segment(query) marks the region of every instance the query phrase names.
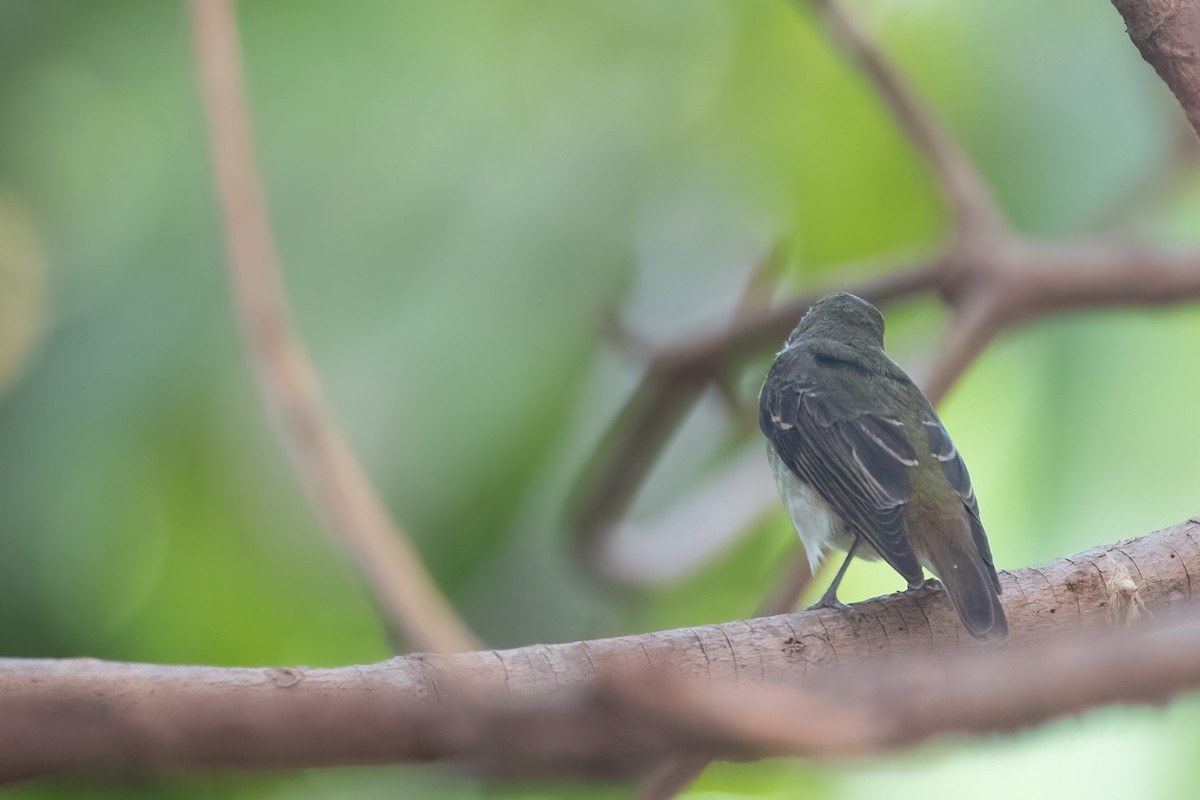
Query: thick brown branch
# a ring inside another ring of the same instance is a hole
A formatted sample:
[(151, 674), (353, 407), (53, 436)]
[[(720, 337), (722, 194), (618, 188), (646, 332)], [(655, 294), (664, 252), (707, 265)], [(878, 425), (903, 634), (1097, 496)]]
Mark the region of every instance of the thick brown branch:
[(915, 743), (936, 734), (1011, 730), (1104, 703), (1159, 701), (1200, 684), (1200, 627), (1192, 624), (1167, 633), (1111, 635), (1142, 602), (1160, 620), (1175, 621), (1191, 609), (1190, 575), (1200, 570), (1200, 523), (1193, 522), (1002, 576), (1012, 635), (1001, 647), (983, 647), (961, 631), (953, 611), (937, 587), (858, 603), (851, 612), (818, 611), (564, 645), (537, 645), (515, 650), (401, 657), (377, 664), (336, 669), (243, 669), (114, 664), (90, 660), (54, 661), (0, 660), (0, 779), (57, 769), (96, 766), (270, 767), (453, 759), (474, 768), (529, 774), (553, 772), (624, 773), (645, 768), (665, 757), (746, 758), (785, 753), (823, 757), (868, 753)]
[(1113, 0), (1113, 4), (1124, 18), (1129, 36), (1144, 58), (1154, 69), (1174, 94), (1196, 133), (1200, 136), (1200, 0)]
[[(371, 665), (333, 669), (226, 668), (126, 664), (88, 660), (0, 660), (0, 693), (6, 712), (0, 720), (0, 782), (66, 769), (105, 767), (279, 768), (447, 760), (491, 773), (522, 775), (579, 774), (615, 775), (642, 768), (649, 760), (688, 751), (747, 757), (853, 746), (875, 727), (865, 713), (844, 714), (816, 697), (765, 686), (741, 690), (673, 679), (644, 671), (635, 682), (612, 678), (538, 692), (497, 693), (452, 680), (446, 671), (414, 657)], [(829, 731), (790, 727), (791, 717), (835, 717)]]
[[(673, 797), (693, 782), (711, 762), (703, 757), (690, 756), (671, 760), (656, 766), (639, 788), (635, 796), (636, 800), (662, 800)], [(761, 603), (756, 616), (769, 616), (783, 614), (793, 610), (814, 577), (807, 555), (802, 553), (795, 566), (789, 569), (785, 581)]]
[(798, 686), (671, 677), (649, 668), (534, 694), (498, 696), (456, 683), (442, 686), (435, 697), (426, 696), (425, 677), (414, 677), (409, 664), (392, 663), (328, 670), (207, 668), (79, 661), (0, 660), (0, 691), (7, 713), (0, 721), (0, 780), (11, 780), (57, 770), (103, 767), (281, 768), (363, 763), (446, 761), (486, 773), (524, 777), (558, 775), (619, 776), (644, 770), (656, 760), (675, 756), (681, 765), (698, 766), (710, 758), (749, 759), (782, 755), (828, 758), (862, 755), (911, 746), (935, 735), (1006, 732), (1113, 702), (1162, 702), (1200, 685), (1200, 625), (1121, 636), (1095, 634), (1002, 651), (915, 656), (816, 676)]
[(371, 585), (390, 620), (415, 648), (430, 650), (466, 650), (477, 644), (438, 590), (405, 534), (394, 526), (363, 469), (326, 406), (314, 368), (290, 321), (266, 201), (254, 158), (250, 122), (243, 87), (235, 14), (231, 0), (192, 0), (196, 51), (237, 309), (264, 403), (278, 424), (276, 430), (309, 499), (326, 525), (348, 549)]

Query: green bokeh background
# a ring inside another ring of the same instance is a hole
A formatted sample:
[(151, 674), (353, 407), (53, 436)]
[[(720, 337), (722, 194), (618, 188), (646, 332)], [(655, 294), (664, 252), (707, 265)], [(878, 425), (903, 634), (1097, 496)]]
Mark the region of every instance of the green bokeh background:
[[(637, 378), (638, 368), (598, 334), (612, 308), (652, 341), (674, 341), (724, 321), (753, 261), (779, 235), (795, 245), (783, 292), (849, 281), (929, 253), (947, 230), (934, 184), (867, 86), (831, 49), (812, 21), (780, 0), (441, 0), (334, 3), (258, 0), (239, 9), (256, 136), (292, 304), (337, 412), (385, 498), (467, 620), (490, 645), (506, 646), (735, 619), (749, 613), (792, 555), (794, 535), (780, 508), (721, 558), (681, 582), (617, 598), (581, 576), (560, 521), (571, 478)], [(356, 571), (314, 523), (264, 420), (231, 312), (184, 5), (163, 0), (0, 0), (0, 654), (214, 664), (347, 664), (387, 658), (394, 647)], [(986, 175), (1014, 226), (1031, 237), (1068, 238), (1114, 228), (1145, 241), (1186, 245), (1200, 240), (1200, 171), (1177, 158), (1182, 116), (1104, 1), (875, 0), (851, 5)], [(1186, 308), (1068, 315), (1008, 333), (979, 360), (947, 400), (943, 415), (971, 467), (999, 566), (1014, 568), (1168, 525), (1200, 511), (1200, 311)], [(929, 745), (897, 757), (823, 767), (791, 762), (714, 766), (689, 797), (926, 797), (970, 787), (971, 797), (1174, 796), (1199, 780), (1200, 703), (1187, 699), (1164, 709), (1107, 710), (1009, 738)], [(429, 768), (359, 768), (295, 773), (31, 783), (13, 797), (618, 797), (628, 788), (495, 784)], [(728, 455), (740, 429), (714, 405), (699, 411), (654, 483), (681, 486)], [(891, 351), (916, 373), (928, 362), (944, 311), (921, 300), (889, 311)], [(900, 588), (885, 568), (852, 569), (843, 596), (852, 600)], [(751, 398), (762, 371), (745, 376)]]

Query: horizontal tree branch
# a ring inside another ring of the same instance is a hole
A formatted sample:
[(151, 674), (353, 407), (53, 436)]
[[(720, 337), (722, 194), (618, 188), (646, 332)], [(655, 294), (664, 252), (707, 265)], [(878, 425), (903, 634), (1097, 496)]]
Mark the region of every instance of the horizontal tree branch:
[(672, 757), (749, 758), (786, 753), (833, 758), (904, 746), (939, 733), (1009, 730), (1107, 702), (1160, 700), (1200, 684), (1200, 626), (1112, 638), (1144, 609), (1169, 620), (1192, 600), (1191, 573), (1200, 574), (1200, 523), (1194, 520), (1152, 534), (1001, 576), (1012, 634), (1001, 647), (983, 647), (964, 634), (941, 590), (935, 587), (877, 598), (844, 612), (823, 610), (608, 639), (498, 651), (414, 655), (365, 666), (338, 668), (229, 668), (119, 664), (88, 660), (0, 660), (0, 778), (12, 779), (48, 771), (92, 766), (293, 767), (335, 764), (451, 760), (477, 769), (524, 774), (567, 773), (624, 774)]
[(1117, 242), (1087, 241), (1071, 243), (1043, 243), (1014, 240), (979, 259), (955, 286), (943, 285), (943, 292), (955, 292), (953, 316), (940, 351), (922, 388), (933, 403), (938, 403), (976, 357), (999, 334), (1018, 325), (1047, 315), (1090, 309), (1152, 307), (1194, 302), (1200, 298), (1200, 251), (1141, 246)]

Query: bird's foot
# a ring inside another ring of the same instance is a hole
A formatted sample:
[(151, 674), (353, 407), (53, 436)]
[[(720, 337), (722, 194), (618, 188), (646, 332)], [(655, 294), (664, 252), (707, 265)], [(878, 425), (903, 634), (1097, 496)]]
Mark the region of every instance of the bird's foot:
[(842, 611), (851, 611), (850, 606), (842, 602), (834, 595), (826, 594), (820, 598), (817, 602), (808, 608), (808, 610), (831, 609)]

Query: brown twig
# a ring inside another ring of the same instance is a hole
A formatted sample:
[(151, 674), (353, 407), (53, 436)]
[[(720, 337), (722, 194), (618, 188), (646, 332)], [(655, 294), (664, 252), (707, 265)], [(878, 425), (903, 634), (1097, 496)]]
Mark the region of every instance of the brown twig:
[(191, 5), (196, 49), (218, 194), (223, 217), (235, 301), (253, 367), (267, 409), (277, 423), (276, 430), (312, 506), (330, 530), (352, 554), (393, 625), (419, 650), (465, 650), (476, 646), (476, 641), (438, 590), (405, 534), (394, 526), (359, 462), (326, 406), (314, 368), (290, 321), (266, 201), (253, 154), (251, 129), (243, 85), (235, 12), (231, 0), (193, 0)]
[[(104, 663), (89, 659), (58, 661), (0, 660), (0, 781), (67, 768), (118, 767), (268, 768), (440, 760), (507, 775), (624, 775), (666, 759), (754, 758), (784, 754), (833, 759), (908, 747), (932, 736), (1013, 730), (1112, 702), (1159, 702), (1200, 685), (1200, 635), (1189, 576), (1200, 569), (1200, 523), (1189, 523), (1002, 576), (1012, 633), (1002, 645), (982, 646), (966, 635), (940, 589), (934, 587), (858, 603), (851, 612), (822, 610), (612, 639), (494, 651), (399, 657), (378, 664), (334, 669), (284, 668), (216, 668)], [(1131, 595), (1169, 630), (1134, 630), (1110, 609)]]
[(922, 387), (929, 400), (935, 405), (939, 404), (951, 387), (974, 360), (997, 334), (1000, 325), (994, 299), (990, 296), (982, 293), (963, 303), (954, 313), (947, 327), (939, 350), (926, 380), (922, 382)]
[(957, 142), (944, 131), (876, 45), (836, 0), (794, 0), (795, 6), (812, 6), (825, 22), (831, 36), (850, 60), (860, 68), (900, 128), (929, 167), (949, 207), (955, 241), (989, 239), (1006, 233), (1008, 226), (985, 182)]
[(936, 404), (989, 342), (1004, 330), (1050, 314), (1098, 308), (1163, 306), (1200, 300), (1200, 252), (1169, 250), (1095, 241), (1069, 244), (1020, 243), (998, 252), (994, 258), (975, 264), (970, 274), (971, 279), (956, 299), (954, 316), (924, 388), (927, 394)]

